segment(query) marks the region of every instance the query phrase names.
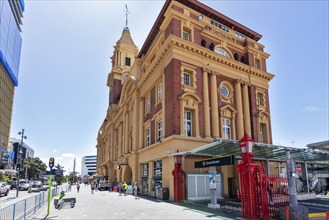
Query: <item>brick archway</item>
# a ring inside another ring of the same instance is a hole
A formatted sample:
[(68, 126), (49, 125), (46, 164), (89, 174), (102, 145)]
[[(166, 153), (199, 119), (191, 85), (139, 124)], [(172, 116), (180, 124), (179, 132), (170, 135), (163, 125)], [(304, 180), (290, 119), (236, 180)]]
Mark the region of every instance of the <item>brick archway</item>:
[(130, 166), (128, 165), (123, 168), (125, 169), (122, 169), (122, 177), (123, 181), (128, 183), (129, 184), (133, 183), (132, 182), (132, 171)]

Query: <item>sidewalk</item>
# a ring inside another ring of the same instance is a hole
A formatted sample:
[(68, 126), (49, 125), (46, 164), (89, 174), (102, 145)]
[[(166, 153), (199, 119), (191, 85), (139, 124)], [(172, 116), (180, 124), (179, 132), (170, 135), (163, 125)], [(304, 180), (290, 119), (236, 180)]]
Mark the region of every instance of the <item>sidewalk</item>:
[[(77, 202), (74, 208), (70, 208), (69, 204), (64, 205), (61, 210), (54, 209), (53, 200), (51, 203), (50, 214), (46, 219), (210, 219), (234, 219), (237, 217), (221, 210), (213, 210), (206, 207), (190, 203), (178, 204), (156, 200), (152, 198), (141, 198), (135, 199), (135, 197), (131, 195), (125, 196), (119, 196), (117, 192), (98, 191), (91, 195), (90, 186), (81, 185), (79, 194), (76, 191), (76, 186), (72, 186), (72, 191), (67, 193), (65, 197), (76, 197)], [(34, 214), (28, 217), (27, 219), (44, 219), (47, 212), (47, 204), (42, 207)]]

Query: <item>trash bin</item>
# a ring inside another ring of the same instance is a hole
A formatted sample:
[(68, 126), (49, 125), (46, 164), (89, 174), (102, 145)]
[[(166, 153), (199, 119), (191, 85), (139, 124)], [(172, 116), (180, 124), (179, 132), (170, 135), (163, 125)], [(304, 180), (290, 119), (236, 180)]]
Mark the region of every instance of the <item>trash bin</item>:
[(163, 193), (163, 200), (169, 200), (169, 188), (164, 188), (162, 189)]

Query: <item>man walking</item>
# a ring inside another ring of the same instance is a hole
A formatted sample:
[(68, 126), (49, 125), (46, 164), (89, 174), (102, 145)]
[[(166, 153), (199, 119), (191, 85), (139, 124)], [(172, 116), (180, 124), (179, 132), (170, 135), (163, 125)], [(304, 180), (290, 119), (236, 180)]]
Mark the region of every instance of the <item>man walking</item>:
[(125, 195), (126, 197), (127, 193), (128, 186), (126, 182), (124, 182), (123, 187), (124, 193), (124, 197)]

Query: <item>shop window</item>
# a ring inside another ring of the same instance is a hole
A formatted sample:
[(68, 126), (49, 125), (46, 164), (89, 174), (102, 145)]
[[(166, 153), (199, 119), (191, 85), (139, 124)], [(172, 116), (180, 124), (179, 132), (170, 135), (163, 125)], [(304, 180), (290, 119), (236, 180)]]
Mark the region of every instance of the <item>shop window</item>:
[(149, 173), (149, 164), (147, 163), (143, 163), (142, 166), (142, 177), (148, 177)]
[(223, 124), (223, 137), (226, 139), (232, 139), (231, 130), (231, 119), (229, 118), (223, 118), (222, 122)]
[(155, 160), (154, 162), (153, 160), (154, 175), (155, 176), (162, 176), (162, 160)]

